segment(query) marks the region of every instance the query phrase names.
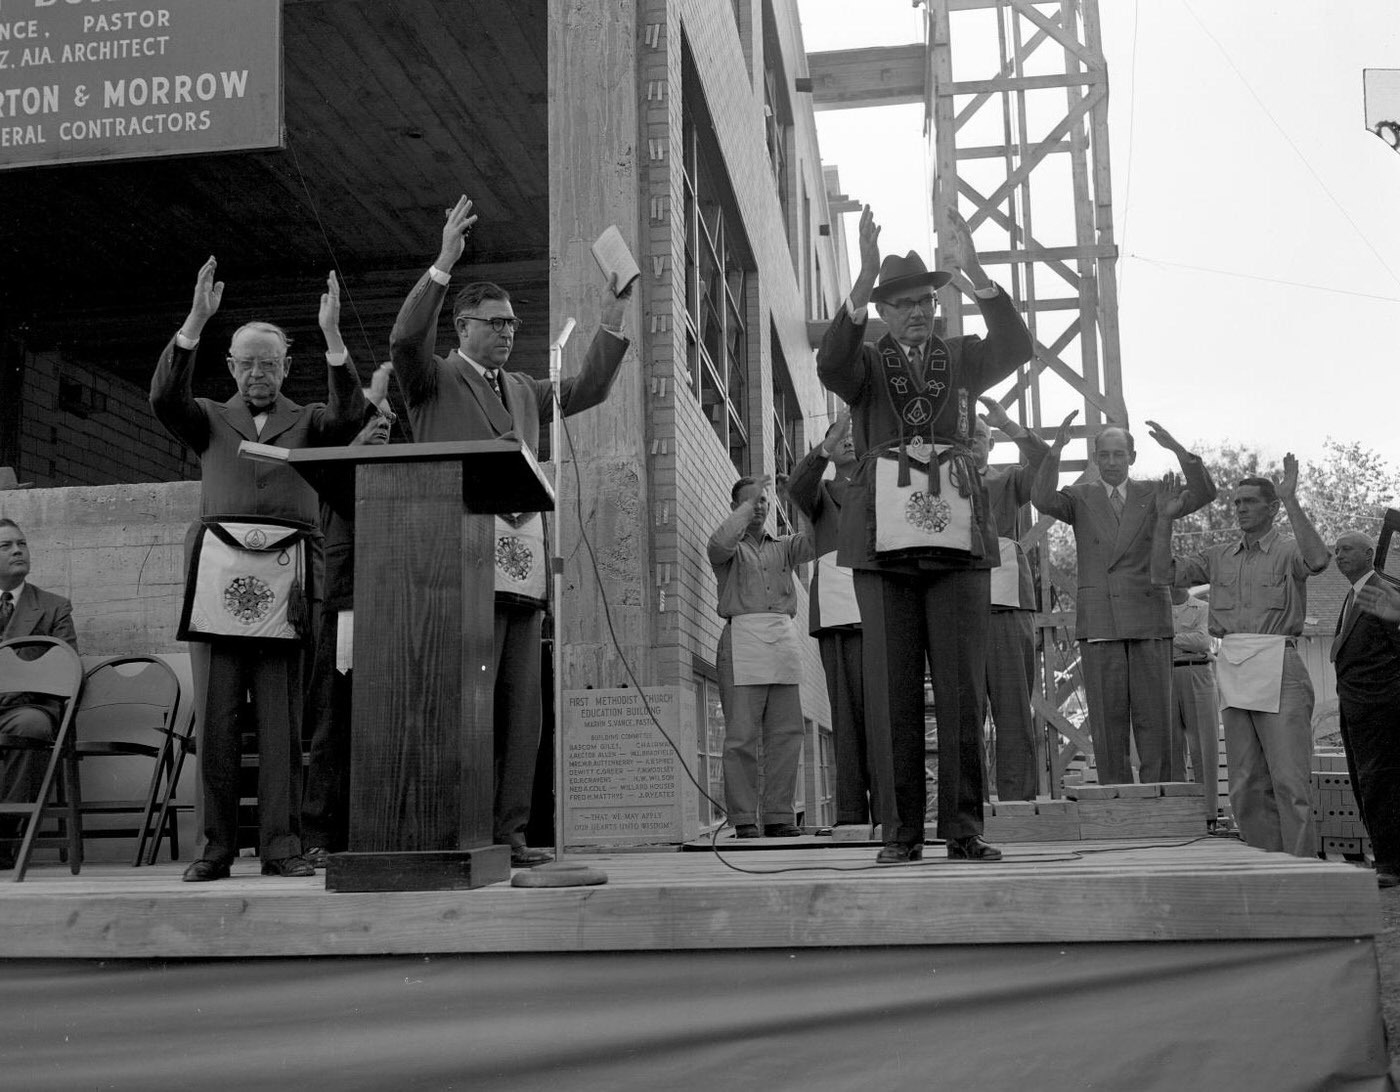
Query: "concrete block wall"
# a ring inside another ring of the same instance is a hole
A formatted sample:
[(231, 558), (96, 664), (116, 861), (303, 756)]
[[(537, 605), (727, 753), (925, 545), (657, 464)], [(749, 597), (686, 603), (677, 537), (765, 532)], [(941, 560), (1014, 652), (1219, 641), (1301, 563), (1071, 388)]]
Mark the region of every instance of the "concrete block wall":
[(183, 546), (186, 529), (199, 516), (199, 482), (176, 482), (0, 491), (0, 515), (15, 520), (25, 532), (31, 549), (31, 583), (71, 599), (80, 650), (86, 657), (130, 653), (184, 653), (186, 647), (175, 638), (183, 592)]
[[(103, 485), (121, 482), (184, 480), (198, 477), (198, 463), (164, 430), (151, 412), (146, 388), (52, 352), (26, 353), (23, 375), (19, 465), (15, 468), (20, 479), (41, 486)], [(90, 407), (86, 417), (64, 406), (60, 398), (61, 384), (82, 392), (83, 403)]]

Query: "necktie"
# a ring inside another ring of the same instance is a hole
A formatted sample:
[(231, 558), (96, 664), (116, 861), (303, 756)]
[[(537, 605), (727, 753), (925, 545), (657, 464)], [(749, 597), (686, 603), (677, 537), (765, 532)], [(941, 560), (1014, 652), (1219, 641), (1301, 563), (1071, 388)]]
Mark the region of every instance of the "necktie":
[(911, 370), (916, 380), (921, 387), (924, 385), (924, 375), (923, 354), (921, 346), (914, 346), (910, 348), (909, 357)]
[(14, 612), (14, 600), (11, 592), (7, 591), (0, 593), (0, 637), (3, 637)]
[(1124, 500), (1119, 490), (1115, 487), (1110, 492), (1110, 504), (1116, 519), (1121, 522), (1121, 517), (1124, 505)]
[(1347, 632), (1354, 607), (1355, 589), (1349, 592), (1343, 608), (1340, 624), (1332, 645), (1330, 659), (1335, 662), (1341, 643)]
[(486, 378), (500, 401), (505, 405), (505, 400), (499, 378), (499, 369), (492, 369), (487, 371)]

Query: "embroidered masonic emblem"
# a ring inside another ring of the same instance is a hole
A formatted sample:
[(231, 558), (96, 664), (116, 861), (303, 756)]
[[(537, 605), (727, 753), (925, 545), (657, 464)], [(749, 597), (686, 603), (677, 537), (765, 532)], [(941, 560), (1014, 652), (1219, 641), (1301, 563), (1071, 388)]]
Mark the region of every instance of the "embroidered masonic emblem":
[(951, 511), (950, 505), (940, 496), (935, 496), (918, 490), (910, 496), (906, 505), (905, 518), (913, 526), (930, 533), (942, 533), (950, 523)]
[(496, 552), (496, 563), (498, 570), (514, 582), (523, 582), (528, 578), (534, 565), (534, 555), (527, 542), (518, 536), (502, 536), (497, 539)]
[(266, 618), (272, 610), (275, 600), (274, 593), (266, 584), (255, 576), (247, 575), (233, 578), (224, 589), (222, 598), (224, 611), (244, 625), (252, 625)]
[(906, 423), (913, 426), (923, 425), (933, 417), (933, 404), (927, 397), (920, 396), (910, 400), (904, 407), (902, 415)]

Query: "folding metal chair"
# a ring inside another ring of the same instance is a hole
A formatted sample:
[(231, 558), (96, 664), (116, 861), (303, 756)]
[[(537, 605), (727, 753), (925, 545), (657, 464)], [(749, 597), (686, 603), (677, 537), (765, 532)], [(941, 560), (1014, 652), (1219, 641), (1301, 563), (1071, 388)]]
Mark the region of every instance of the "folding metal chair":
[[(36, 841), (66, 846), (71, 873), (78, 874), (81, 863), (81, 841), (80, 792), (77, 774), (77, 761), (72, 748), (71, 733), (75, 709), (83, 680), (83, 667), (75, 649), (57, 638), (30, 636), (0, 642), (0, 695), (29, 694), (63, 700), (63, 705), (53, 740), (32, 739), (13, 735), (0, 736), (0, 750), (48, 751), (49, 757), (36, 800), (28, 803), (0, 803), (0, 815), (17, 814), (28, 817), (15, 863), (13, 881), (23, 881)], [(61, 807), (64, 827), (58, 838), (40, 838), (39, 829), (47, 810)], [(63, 773), (63, 803), (49, 804), (61, 766)]]
[[(135, 837), (132, 866), (139, 866), (150, 845), (149, 858), (153, 864), (162, 838), (169, 836), (172, 860), (178, 858), (178, 836), (175, 811), (164, 809), (156, 826), (151, 825), (157, 801), (175, 769), (179, 750), (189, 729), (188, 717), (181, 717), (181, 688), (175, 672), (162, 660), (145, 654), (108, 657), (88, 668), (74, 717), (73, 746), (81, 776), (85, 762), (95, 758), (153, 759), (145, 795), (94, 799), (85, 787), (79, 807), (80, 815), (140, 814), (140, 826), (116, 827), (83, 827), (82, 838)], [(112, 781), (130, 782), (129, 761), (113, 765)]]

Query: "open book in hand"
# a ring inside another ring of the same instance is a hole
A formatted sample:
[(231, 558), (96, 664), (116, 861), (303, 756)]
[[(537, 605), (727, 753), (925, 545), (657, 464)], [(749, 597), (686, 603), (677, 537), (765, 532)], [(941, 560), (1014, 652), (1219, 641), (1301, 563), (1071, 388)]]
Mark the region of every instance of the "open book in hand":
[(592, 253), (605, 278), (618, 296), (624, 295), (640, 274), (640, 269), (616, 225), (610, 225), (592, 245)]

